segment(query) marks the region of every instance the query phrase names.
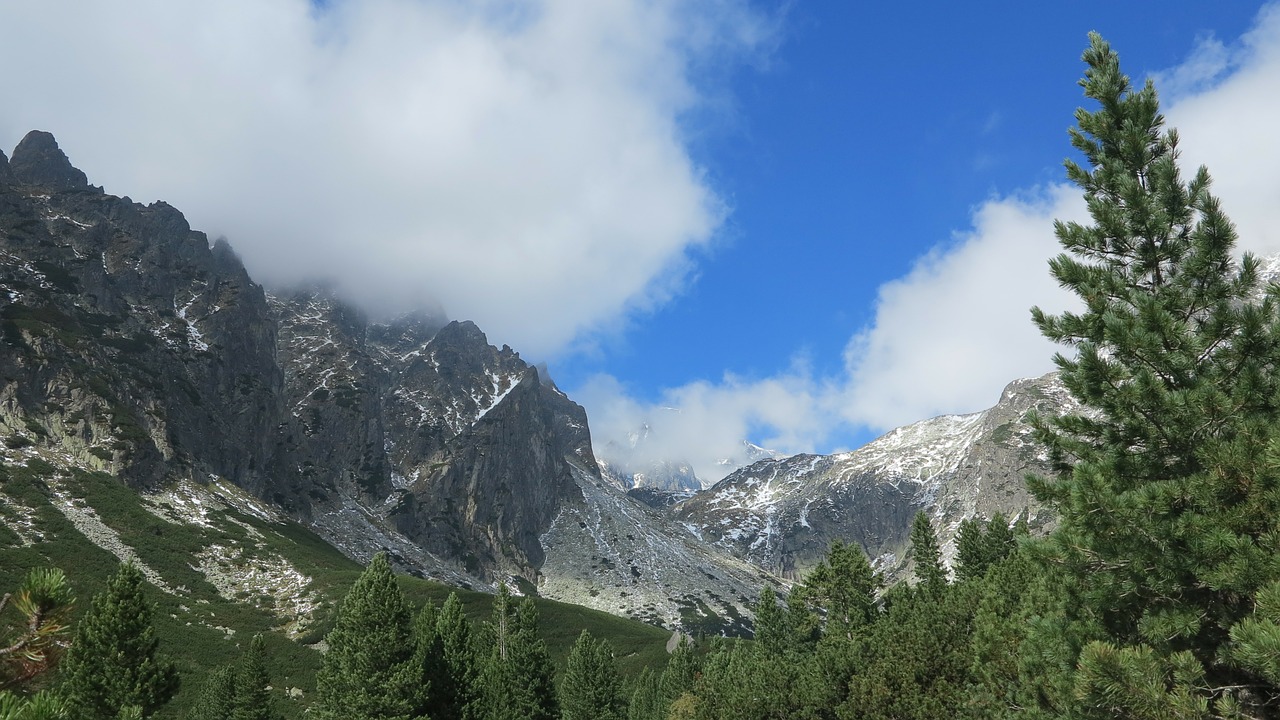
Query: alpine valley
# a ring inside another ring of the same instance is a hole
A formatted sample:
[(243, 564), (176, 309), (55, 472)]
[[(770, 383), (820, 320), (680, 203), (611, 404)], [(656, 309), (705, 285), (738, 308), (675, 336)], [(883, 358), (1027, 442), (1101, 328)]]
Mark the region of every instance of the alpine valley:
[[(936, 418), (895, 430), (861, 449), (839, 455), (779, 457), (745, 444), (740, 468), (706, 490), (678, 460), (639, 468), (623, 447), (593, 448), (586, 412), (512, 349), (493, 347), (476, 325), (423, 313), (376, 322), (323, 286), (265, 289), (253, 281), (228, 243), (192, 230), (179, 211), (161, 201), (145, 206), (90, 185), (46, 132), (31, 132), (0, 165), (0, 439), (5, 482), (0, 487), (0, 557), (54, 560), (53, 540), (79, 542), (141, 563), (154, 585), (180, 600), (203, 588), (228, 603), (250, 604), (274, 617), (283, 635), (302, 638), (327, 607), (312, 564), (317, 551), (363, 563), (385, 549), (402, 572), (469, 590), (492, 591), (500, 581), (519, 591), (689, 632), (749, 633), (752, 605), (765, 585), (783, 593), (839, 539), (859, 545), (892, 577), (906, 576), (906, 540), (916, 511), (929, 514), (949, 562), (960, 522), (999, 513), (1042, 527), (1049, 523), (1025, 490), (1025, 474), (1045, 471), (1044, 458), (1029, 439), (1028, 413), (1059, 413), (1069, 397), (1053, 376), (1012, 382), (989, 411)], [(167, 565), (150, 562), (162, 550), (175, 555)]]

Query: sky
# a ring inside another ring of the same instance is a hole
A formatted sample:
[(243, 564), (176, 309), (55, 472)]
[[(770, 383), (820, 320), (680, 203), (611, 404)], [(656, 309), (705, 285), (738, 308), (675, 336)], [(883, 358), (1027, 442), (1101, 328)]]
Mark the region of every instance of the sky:
[(1062, 172), (1088, 31), (1098, 30), (1112, 43), (1131, 77), (1156, 81), (1167, 118), (1180, 132), (1186, 172), (1206, 163), (1246, 251), (1280, 253), (1280, 137), (1273, 131), (1280, 104), (1280, 4), (1255, 2), (1073, 3), (878, 3), (639, 0), (132, 0), (110, 4), (47, 0), (37, 3), (0, 2), (0, 147), (7, 152), (31, 129), (49, 130), (91, 182), (141, 202), (164, 200), (183, 211), (194, 228), (229, 240), (256, 279), (271, 288), (323, 277), (375, 316), (426, 307), (478, 323), (495, 345), (510, 344), (529, 362), (546, 363), (558, 385), (587, 408), (597, 449), (651, 424), (648, 452), (692, 463), (704, 482), (716, 481), (743, 439), (785, 453), (849, 450), (902, 423), (991, 407), (1008, 381), (1049, 371), (1054, 350), (1028, 321), (1032, 304), (1058, 311), (1072, 302), (1048, 276), (1053, 219), (1084, 219), (1081, 200)]

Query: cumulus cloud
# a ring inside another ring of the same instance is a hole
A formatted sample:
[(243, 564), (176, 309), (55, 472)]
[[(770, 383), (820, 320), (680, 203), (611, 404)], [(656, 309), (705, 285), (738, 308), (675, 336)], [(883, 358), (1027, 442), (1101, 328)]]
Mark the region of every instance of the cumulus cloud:
[[(1003, 386), (1011, 380), (1048, 372), (1056, 348), (1038, 334), (1028, 317), (1031, 305), (1058, 312), (1075, 302), (1048, 275), (1047, 260), (1061, 251), (1052, 232), (1052, 219), (1088, 220), (1076, 187), (1057, 185), (990, 198), (973, 211), (968, 229), (941, 243), (917, 261), (909, 273), (880, 287), (873, 320), (848, 342), (843, 375), (819, 379), (791, 367), (777, 376), (746, 383), (732, 377), (715, 384), (699, 382), (669, 391), (659, 404), (697, 408), (693, 415), (717, 430), (713, 435), (686, 436), (664, 448), (656, 442), (655, 452), (690, 460), (704, 481), (718, 479), (724, 470), (699, 459), (727, 455), (743, 437), (771, 442), (778, 451), (831, 450), (823, 445), (851, 431), (881, 431), (936, 415), (978, 411), (993, 404)], [(1272, 129), (1280, 110), (1274, 79), (1280, 76), (1280, 4), (1262, 10), (1253, 29), (1232, 46), (1211, 37), (1202, 38), (1185, 63), (1156, 76), (1169, 125), (1179, 130), (1186, 175), (1205, 163), (1215, 179), (1215, 191), (1239, 229), (1241, 249), (1260, 254), (1280, 253), (1280, 135)], [(609, 429), (653, 415), (654, 406), (630, 403), (630, 417), (613, 417)], [(771, 416), (765, 397), (783, 409)], [(592, 411), (604, 400), (592, 398)]]
[(451, 316), (474, 319), (496, 340), (543, 357), (639, 308), (661, 303), (680, 288), (691, 251), (711, 240), (726, 210), (688, 153), (679, 123), (704, 97), (698, 69), (765, 53), (771, 37), (770, 25), (739, 0), (688, 3), (671, 0), (476, 0), (338, 0), (318, 5), (307, 0), (144, 0), (109, 4), (51, 1), (0, 4), (0, 25), (8, 31), (0, 49), (0, 139), (11, 148), (28, 129), (48, 129), (93, 182), (143, 201), (163, 199), (182, 209), (195, 227), (229, 238), (256, 277), (277, 284), (318, 276), (338, 279), (344, 292), (368, 307), (387, 310), (440, 301)]

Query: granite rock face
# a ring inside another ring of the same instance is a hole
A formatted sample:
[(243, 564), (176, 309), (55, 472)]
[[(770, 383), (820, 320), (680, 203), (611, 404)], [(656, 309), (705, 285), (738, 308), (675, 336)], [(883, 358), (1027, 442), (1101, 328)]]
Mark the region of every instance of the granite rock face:
[[(377, 323), (321, 285), (268, 293), (253, 281), (229, 245), (192, 230), (180, 212), (163, 202), (141, 205), (91, 186), (47, 133), (32, 132), (0, 167), (0, 436), (8, 448), (39, 445), (77, 466), (108, 471), (140, 490), (230, 482), (304, 523), (352, 558), (364, 561), (385, 549), (405, 571), (483, 590), (503, 580), (557, 599), (585, 599), (612, 612), (679, 625), (696, 620), (703, 629), (744, 628), (749, 606), (767, 578), (665, 519), (641, 530), (650, 510), (600, 475), (584, 410), (509, 347), (494, 348), (476, 325), (422, 313)], [(697, 568), (666, 567), (676, 556), (697, 558)], [(643, 575), (615, 571), (620, 565), (658, 569)], [(588, 527), (624, 529), (633, 542)], [(610, 559), (592, 570), (590, 557)]]
[(10, 182), (0, 188), (0, 373), (0, 434), (60, 443), (90, 467), (113, 470), (137, 486), (158, 482), (175, 473), (197, 478), (213, 474), (251, 485), (272, 457), (271, 438), (281, 410), (282, 376), (275, 360), (276, 335), (262, 288), (253, 283), (228, 245), (211, 245), (203, 233), (192, 231), (180, 213), (162, 202), (144, 206), (91, 189), (46, 133), (30, 133), (14, 153)]
[(1055, 414), (1079, 409), (1054, 373), (1040, 378), (1015, 381), (1006, 387), (995, 407), (978, 413), (935, 418), (899, 428), (853, 452), (827, 456), (803, 455), (761, 461), (731, 474), (711, 488), (673, 507), (674, 516), (708, 541), (771, 572), (796, 579), (820, 561), (835, 539), (858, 543), (890, 577), (903, 577), (907, 570), (905, 555), (913, 516), (920, 511), (927, 512), (943, 544), (943, 559), (949, 566), (955, 555), (954, 538), (962, 521), (974, 517), (989, 518), (998, 511), (1010, 520), (1025, 517), (1035, 529), (1052, 522), (1025, 489), (1026, 474), (1048, 472), (1047, 459), (1031, 437), (1028, 413)]

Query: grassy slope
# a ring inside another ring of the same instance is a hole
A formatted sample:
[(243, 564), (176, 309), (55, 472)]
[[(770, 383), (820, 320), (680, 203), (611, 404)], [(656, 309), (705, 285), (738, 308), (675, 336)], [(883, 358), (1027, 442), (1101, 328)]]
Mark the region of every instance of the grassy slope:
[[(211, 514), (212, 528), (170, 522), (148, 511), (136, 493), (105, 474), (74, 471), (58, 480), (75, 497), (82, 498), (110, 528), (171, 586), (179, 589), (177, 596), (148, 585), (157, 609), (155, 624), (162, 640), (162, 651), (179, 663), (184, 688), (160, 717), (180, 717), (191, 702), (209, 670), (238, 657), (242, 643), (258, 632), (266, 637), (275, 688), (301, 688), (304, 700), (284, 700), (282, 691), (276, 702), (286, 717), (300, 717), (311, 691), (321, 655), (305, 645), (320, 639), (331, 624), (333, 609), (362, 569), (305, 528), (292, 523), (271, 523), (234, 511)], [(0, 590), (16, 587), (29, 568), (52, 565), (66, 571), (79, 599), (76, 610), (81, 613), (119, 565), (115, 556), (91, 543), (54, 505), (46, 480), (58, 472), (34, 459), (26, 466), (0, 465), (0, 519), (10, 520), (14, 514), (13, 500), (36, 510), (36, 525), (44, 539), (24, 548), (6, 522), (0, 522)], [(226, 600), (194, 567), (194, 555), (212, 544), (243, 546), (247, 553), (280, 554), (313, 580), (310, 587), (325, 597), (314, 625), (295, 641), (275, 629), (282, 621), (248, 597)], [(544, 635), (556, 663), (562, 664), (574, 640), (584, 628), (613, 643), (624, 676), (634, 676), (644, 667), (665, 664), (668, 631), (578, 606), (538, 600)], [(452, 592), (458, 592), (469, 615), (478, 623), (489, 616), (491, 595), (461, 590), (406, 576), (401, 583), (415, 607), (429, 599), (439, 604)], [(256, 528), (266, 546), (256, 549), (244, 525)]]

